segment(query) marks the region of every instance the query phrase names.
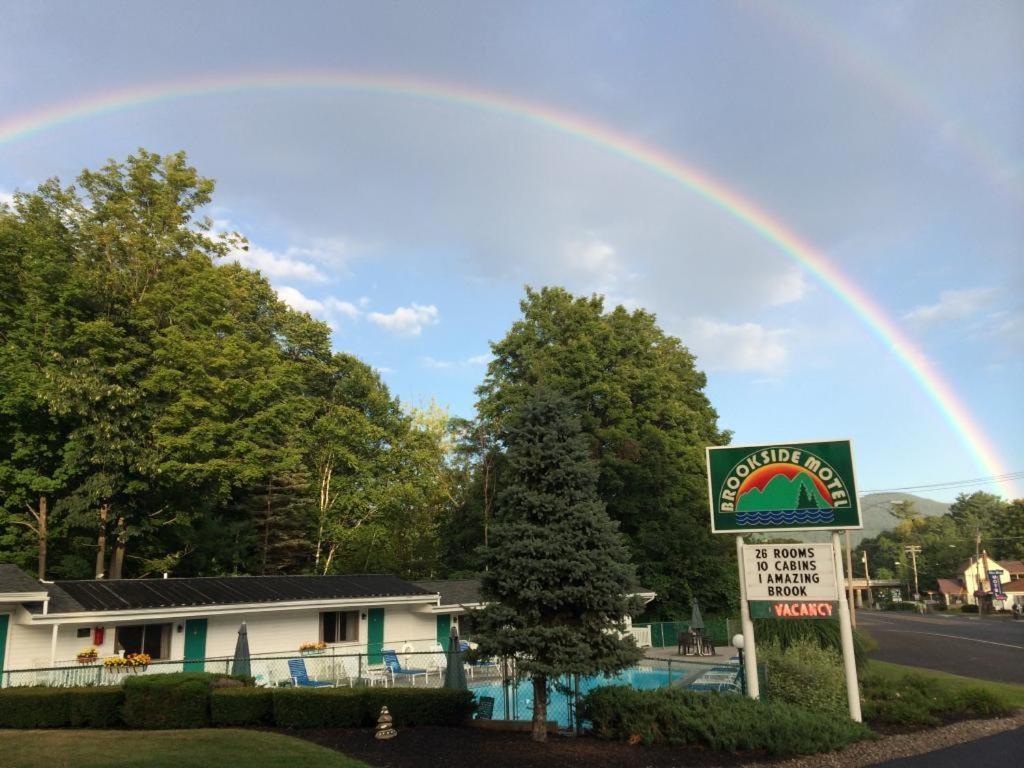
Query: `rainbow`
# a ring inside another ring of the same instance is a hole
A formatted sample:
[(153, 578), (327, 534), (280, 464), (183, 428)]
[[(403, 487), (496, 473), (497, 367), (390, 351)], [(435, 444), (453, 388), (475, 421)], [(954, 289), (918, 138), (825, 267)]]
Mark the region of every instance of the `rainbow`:
[[(663, 151), (593, 121), (537, 103), (465, 86), (390, 75), (325, 71), (302, 71), (298, 72), (234, 74), (144, 85), (98, 94), (0, 120), (0, 147), (68, 124), (123, 111), (181, 99), (233, 92), (277, 90), (329, 90), (419, 99), (490, 112), (530, 123), (584, 142), (644, 168), (683, 187), (751, 229), (808, 272), (852, 310), (910, 374), (937, 409), (977, 464), (986, 474), (995, 477), (1008, 475), (995, 447), (963, 403), (923, 353), (860, 287), (803, 239), (770, 214), (708, 174)], [(1012, 498), (1010, 483), (999, 481), (1003, 494)]]

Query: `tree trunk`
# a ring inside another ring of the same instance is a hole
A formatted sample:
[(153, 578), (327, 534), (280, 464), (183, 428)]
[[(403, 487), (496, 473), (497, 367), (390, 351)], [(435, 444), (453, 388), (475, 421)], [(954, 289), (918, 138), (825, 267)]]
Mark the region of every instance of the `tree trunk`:
[(47, 521), (48, 501), (46, 496), (42, 495), (39, 499), (38, 516), (38, 580), (44, 580), (45, 576), (47, 561), (47, 540), (48, 536), (47, 525)]
[(123, 516), (118, 516), (115, 545), (111, 555), (111, 560), (109, 578), (114, 579), (120, 579), (122, 575), (125, 548), (126, 544), (126, 535)]
[(262, 552), (262, 564), (261, 571), (262, 575), (266, 575), (267, 567), (269, 544), (270, 524), (272, 512), (272, 494), (273, 480), (268, 478), (266, 496), (267, 501), (266, 508), (264, 530), (264, 536)]
[(106, 526), (109, 513), (109, 505), (105, 503), (100, 506), (99, 517), (98, 548), (96, 557), (95, 578), (101, 580), (104, 576), (104, 563), (106, 555)]
[(547, 732), (547, 700), (546, 675), (535, 675), (532, 679), (534, 700), (531, 738), (535, 742), (546, 742)]
[(490, 510), (491, 501), (489, 493), (491, 460), (490, 456), (485, 456), (483, 470), (484, 470), (483, 487), (483, 504), (484, 520), (483, 541), (485, 549), (488, 545)]

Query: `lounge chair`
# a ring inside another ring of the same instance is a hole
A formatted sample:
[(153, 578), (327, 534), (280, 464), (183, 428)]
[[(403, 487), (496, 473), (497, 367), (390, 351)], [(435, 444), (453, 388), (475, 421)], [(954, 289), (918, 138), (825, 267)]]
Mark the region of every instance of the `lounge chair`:
[(409, 678), (415, 684), (416, 677), (420, 675), (424, 676), (425, 683), (428, 679), (428, 670), (424, 669), (407, 669), (402, 667), (395, 650), (383, 650), (382, 654), (385, 665), (394, 682), (401, 677)]
[(300, 658), (298, 659), (288, 659), (288, 667), (293, 684), (297, 687), (332, 687), (333, 683), (315, 680), (311, 680), (308, 676), (304, 660)]

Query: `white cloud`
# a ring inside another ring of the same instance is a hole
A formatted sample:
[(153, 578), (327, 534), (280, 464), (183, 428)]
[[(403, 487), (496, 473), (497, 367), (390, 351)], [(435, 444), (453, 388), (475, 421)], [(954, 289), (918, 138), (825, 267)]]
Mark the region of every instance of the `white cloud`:
[(235, 248), (224, 258), (238, 263), (245, 268), (259, 271), (269, 279), (286, 279), (313, 282), (324, 282), (328, 279), (325, 273), (314, 264), (297, 257), (301, 253), (306, 253), (303, 249), (290, 248), (282, 255), (258, 246), (250, 245), (247, 249)]
[(731, 324), (704, 318), (697, 318), (685, 338), (699, 358), (701, 366), (712, 370), (751, 371), (773, 374), (780, 372), (788, 362), (788, 351), (783, 342), (787, 331), (779, 329), (770, 329), (756, 323)]
[(595, 238), (581, 241), (574, 241), (564, 244), (563, 251), (566, 263), (571, 267), (583, 272), (590, 276), (614, 280), (616, 275), (620, 268), (615, 250), (608, 242)]
[(421, 356), (421, 362), (424, 367), (434, 369), (447, 369), (452, 367), (453, 363), (450, 361), (439, 360), (429, 356)]
[(13, 207), (14, 199), (14, 195), (11, 193), (3, 189), (0, 189), (0, 206), (7, 205)]
[(920, 325), (964, 319), (969, 317), (990, 306), (991, 300), (998, 291), (994, 288), (970, 288), (954, 290), (941, 291), (938, 302), (928, 305), (920, 305), (904, 315), (904, 319)]
[(802, 270), (792, 269), (771, 278), (765, 282), (765, 293), (768, 305), (773, 306), (778, 306), (798, 301), (807, 293), (808, 285), (805, 274)]
[(330, 310), (353, 320), (359, 318), (362, 314), (361, 310), (350, 302), (337, 299), (332, 297), (325, 300), (325, 306)]
[(487, 353), (470, 357), (464, 362), (468, 365), (488, 365), (493, 359), (492, 353)]
[(424, 327), (431, 325), (436, 325), (439, 321), (439, 311), (435, 305), (419, 305), (414, 303), (408, 307), (399, 307), (390, 313), (371, 312), (367, 316), (371, 322), (397, 335), (414, 336), (420, 335)]
[(312, 315), (322, 313), (325, 308), (324, 303), (312, 298), (306, 296), (297, 289), (289, 286), (283, 286), (275, 288), (280, 299), (294, 309), (301, 312), (306, 312)]

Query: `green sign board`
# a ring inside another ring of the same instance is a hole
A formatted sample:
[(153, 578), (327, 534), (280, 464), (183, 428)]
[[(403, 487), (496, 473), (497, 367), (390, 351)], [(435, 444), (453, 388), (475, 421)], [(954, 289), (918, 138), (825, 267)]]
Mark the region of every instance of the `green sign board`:
[(748, 604), (751, 618), (781, 618), (804, 619), (831, 619), (837, 616), (838, 603), (833, 601), (819, 602), (787, 602), (749, 601)]
[(851, 442), (847, 440), (743, 446), (711, 447), (707, 449), (707, 459), (712, 531), (716, 533), (857, 529), (862, 527), (855, 483)]

